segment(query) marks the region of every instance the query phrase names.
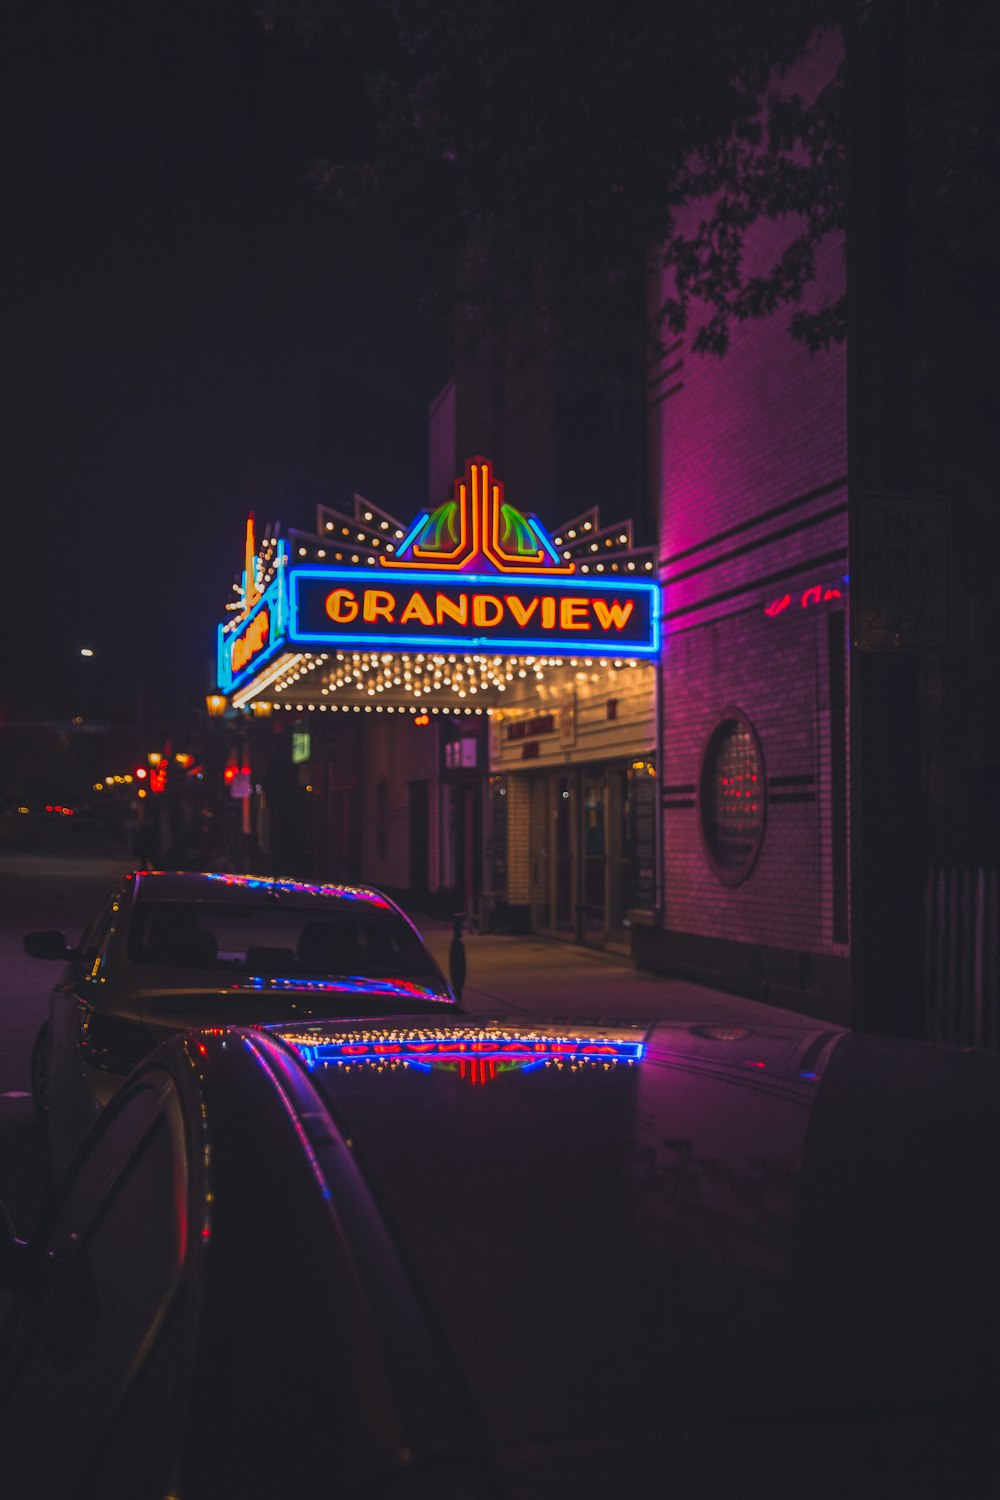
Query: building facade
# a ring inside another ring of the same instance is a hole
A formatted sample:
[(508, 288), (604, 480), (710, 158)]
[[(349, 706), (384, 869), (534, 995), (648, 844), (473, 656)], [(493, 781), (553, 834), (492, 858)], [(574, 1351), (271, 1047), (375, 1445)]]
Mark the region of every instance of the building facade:
[[(844, 346), (814, 353), (792, 340), (786, 311), (735, 325), (724, 357), (695, 353), (683, 337), (666, 351), (652, 409), (660, 460), (659, 574), (662, 587), (664, 646), (660, 660), (663, 896), (661, 921), (641, 934), (639, 961), (800, 1009), (846, 1021), (850, 996), (847, 374)], [(745, 275), (768, 273), (799, 227), (787, 216), (754, 225), (745, 242)], [(829, 80), (842, 55), (837, 38), (828, 38), (785, 79), (783, 86), (808, 98)], [(831, 234), (821, 248), (812, 295), (826, 302), (843, 292), (845, 273), (843, 237)], [(705, 207), (697, 203), (685, 212), (694, 221)]]
[[(463, 460), (456, 445), (476, 433), (501, 434), (505, 464), (538, 483), (566, 469), (558, 395), (534, 403), (529, 435), (519, 444), (518, 391), (506, 378), (496, 407), (498, 353), (462, 370), (431, 406), (429, 505), (414, 521), (356, 497), (350, 513), (318, 506), (315, 530), (274, 541), (247, 563), (239, 609), (220, 637), (220, 683), (235, 708), (269, 712), (309, 737), (298, 775), (307, 805), (312, 875), (366, 879), (426, 908), (462, 911), (472, 923), (616, 949), (647, 968), (721, 986), (840, 1021), (850, 1018), (851, 915), (847, 370), (843, 347), (812, 354), (790, 338), (785, 315), (739, 324), (724, 359), (695, 354), (683, 338), (668, 350), (646, 399), (645, 461), (629, 466), (639, 537), (630, 521), (606, 524), (584, 479), (574, 490), (575, 507), (550, 494), (548, 508), (571, 518), (549, 529), (505, 493), (488, 460)], [(839, 42), (828, 37), (786, 78), (800, 94), (821, 88), (839, 63)], [(781, 254), (796, 226), (779, 218), (754, 227), (745, 252), (764, 272)], [(827, 300), (844, 287), (844, 243), (833, 235), (822, 245), (813, 294)], [(574, 473), (604, 472), (577, 452)], [(628, 625), (613, 600), (634, 599)], [(271, 597), (269, 629), (260, 624), (261, 601)]]
[[(596, 506), (574, 515), (554, 534), (509, 501), (488, 460), (470, 459), (451, 493), (406, 522), (357, 495), (350, 515), (320, 505), (314, 532), (267, 536), (259, 549), (248, 539), (243, 577), (230, 619), (219, 631), (219, 685), (233, 711), (265, 718), (273, 738), (287, 739), (304, 813), (310, 875), (362, 880), (399, 893), (412, 905), (461, 912), (471, 922), (631, 949), (630, 925), (655, 913), (655, 824), (651, 814), (655, 748), (655, 662), (659, 649), (659, 601), (651, 549), (636, 547), (628, 521), (605, 527)], [(274, 798), (261, 786), (254, 795), (273, 812)], [(248, 806), (245, 822), (261, 828), (261, 815)]]

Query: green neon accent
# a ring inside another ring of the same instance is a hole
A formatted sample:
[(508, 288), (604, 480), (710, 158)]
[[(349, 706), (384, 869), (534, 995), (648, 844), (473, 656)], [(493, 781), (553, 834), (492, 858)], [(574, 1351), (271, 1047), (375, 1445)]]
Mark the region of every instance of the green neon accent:
[(500, 541), (507, 542), (513, 533), (516, 547), (517, 552), (535, 554), (538, 549), (528, 523), (520, 512), (510, 504), (504, 503), (501, 507), (501, 516), (504, 523)]
[(424, 529), (425, 538), (431, 538), (430, 544), (436, 548), (442, 546), (442, 533), (446, 524), (452, 542), (457, 544), (458, 536), (455, 525), (455, 519), (458, 509), (457, 502), (453, 500), (445, 502), (431, 513)]

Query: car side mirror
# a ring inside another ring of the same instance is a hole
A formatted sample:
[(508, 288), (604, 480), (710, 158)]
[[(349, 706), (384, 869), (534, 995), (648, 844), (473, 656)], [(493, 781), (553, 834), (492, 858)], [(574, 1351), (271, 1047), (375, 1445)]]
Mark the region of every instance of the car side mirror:
[(16, 1238), (12, 1220), (6, 1205), (0, 1200), (0, 1290), (19, 1291), (26, 1279), (29, 1260), (29, 1249), (27, 1243)]
[(24, 951), (31, 957), (43, 959), (66, 961), (72, 957), (72, 952), (69, 948), (64, 933), (57, 931), (41, 931), (27, 934), (23, 940)]

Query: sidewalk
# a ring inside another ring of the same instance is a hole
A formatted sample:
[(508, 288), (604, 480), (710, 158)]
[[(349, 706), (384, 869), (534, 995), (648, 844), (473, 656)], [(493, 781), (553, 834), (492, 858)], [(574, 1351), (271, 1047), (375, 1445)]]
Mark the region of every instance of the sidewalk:
[[(537, 1017), (621, 1020), (628, 1019), (659, 1019), (701, 1023), (775, 1025), (802, 1028), (843, 1029), (809, 1016), (681, 980), (636, 970), (620, 956), (534, 937), (517, 937), (473, 933), (464, 935), (467, 971), (461, 1004), (472, 1014), (523, 1014)], [(434, 918), (417, 916), (413, 919), (443, 971), (448, 974), (451, 925)]]

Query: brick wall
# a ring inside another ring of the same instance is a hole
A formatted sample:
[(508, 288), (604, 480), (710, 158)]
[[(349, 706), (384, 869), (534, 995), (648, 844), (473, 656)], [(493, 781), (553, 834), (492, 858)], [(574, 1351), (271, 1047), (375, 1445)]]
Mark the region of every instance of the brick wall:
[[(843, 951), (845, 942), (836, 940), (832, 851), (834, 791), (830, 772), (831, 750), (829, 629), (845, 630), (843, 611), (817, 608), (771, 620), (760, 608), (698, 626), (672, 639), (664, 664), (664, 737), (662, 771), (666, 928), (708, 937), (813, 951)], [(765, 831), (751, 876), (735, 887), (722, 883), (704, 851), (697, 801), (701, 760), (708, 736), (720, 714), (729, 707), (740, 708), (753, 725), (760, 745), (765, 775)]]
[[(658, 414), (661, 485), (660, 559), (665, 635), (661, 666), (664, 889), (663, 932), (796, 955), (798, 975), (811, 975), (806, 954), (846, 955), (845, 846), (847, 513), (846, 355), (843, 348), (813, 355), (790, 340), (788, 310), (735, 328), (726, 356), (694, 355), (683, 340), (674, 348)], [(748, 879), (727, 886), (714, 874), (703, 847), (697, 801), (701, 760), (707, 737), (721, 712), (732, 705), (747, 715), (760, 742), (768, 788), (766, 824), (759, 855)], [(821, 84), (836, 65), (839, 43), (829, 35), (786, 83), (804, 94)], [(834, 293), (844, 284), (843, 244), (832, 237), (818, 259), (818, 296)], [(761, 265), (775, 257), (789, 238), (789, 223), (772, 222), (754, 232), (747, 262)]]

